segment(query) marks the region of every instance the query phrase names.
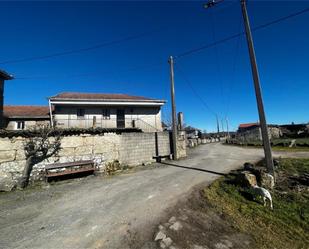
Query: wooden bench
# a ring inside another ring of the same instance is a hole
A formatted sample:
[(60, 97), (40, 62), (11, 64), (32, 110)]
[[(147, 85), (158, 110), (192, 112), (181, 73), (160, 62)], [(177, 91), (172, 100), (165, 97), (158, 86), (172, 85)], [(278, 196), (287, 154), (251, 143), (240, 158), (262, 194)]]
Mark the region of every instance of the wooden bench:
[[(60, 163), (50, 164), (45, 166), (45, 175), (46, 179), (50, 178), (51, 177), (61, 176), (86, 172), (94, 172), (95, 170), (94, 160), (86, 160), (84, 161), (80, 161), (64, 163)], [(58, 170), (62, 168), (64, 168), (64, 170)]]

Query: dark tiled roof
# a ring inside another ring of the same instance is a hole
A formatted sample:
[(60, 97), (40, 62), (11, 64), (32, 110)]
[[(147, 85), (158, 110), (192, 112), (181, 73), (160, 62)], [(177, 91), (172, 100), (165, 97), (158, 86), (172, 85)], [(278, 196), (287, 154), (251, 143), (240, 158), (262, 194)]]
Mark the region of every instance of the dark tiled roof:
[(10, 106), (4, 106), (4, 116), (7, 117), (23, 117), (28, 118), (35, 117), (39, 117), (43, 118), (44, 117), (48, 118), (49, 116), (49, 107), (47, 106), (12, 106), (8, 105)]
[(148, 98), (140, 96), (133, 96), (125, 94), (117, 94), (97, 93), (87, 93), (69, 92), (65, 92), (54, 96), (50, 97), (51, 100), (94, 100), (98, 101), (103, 100), (108, 100), (129, 101), (157, 101), (164, 102), (166, 101)]
[(5, 71), (0, 69), (0, 78), (7, 80), (9, 80), (13, 79), (13, 76), (9, 74)]

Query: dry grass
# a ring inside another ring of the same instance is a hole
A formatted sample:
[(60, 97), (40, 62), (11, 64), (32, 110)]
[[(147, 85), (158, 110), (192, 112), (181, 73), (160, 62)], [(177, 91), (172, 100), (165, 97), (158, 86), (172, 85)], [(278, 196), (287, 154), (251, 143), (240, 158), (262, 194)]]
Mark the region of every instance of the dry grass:
[(232, 175), (225, 179), (220, 179), (204, 190), (204, 195), (207, 201), (211, 204), (213, 209), (217, 212), (221, 214), (238, 230), (252, 236), (256, 244), (256, 248), (309, 248), (309, 197), (308, 186), (303, 186), (302, 191), (289, 181), (289, 176), (297, 176), (305, 173), (309, 174), (309, 159), (281, 159), (281, 166), (278, 170), (279, 177), (276, 187), (272, 192), (274, 208), (273, 211), (256, 202), (252, 201), (248, 195), (248, 191), (236, 185), (232, 184), (233, 180)]

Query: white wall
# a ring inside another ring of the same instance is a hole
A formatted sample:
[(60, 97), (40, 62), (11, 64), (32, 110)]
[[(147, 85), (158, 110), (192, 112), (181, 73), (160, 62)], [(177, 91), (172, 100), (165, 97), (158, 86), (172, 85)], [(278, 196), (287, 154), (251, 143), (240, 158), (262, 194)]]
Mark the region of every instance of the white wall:
[[(117, 128), (117, 109), (121, 109), (125, 110), (125, 128), (132, 128), (132, 120), (136, 120), (135, 123), (137, 128), (141, 128), (143, 131), (147, 131), (151, 132), (156, 131), (162, 131), (161, 116), (161, 112), (160, 107), (108, 107), (102, 106), (98, 107), (86, 106), (61, 106), (60, 109), (55, 111), (54, 119), (57, 123), (56, 126), (65, 128), (72, 127), (76, 127), (85, 128), (93, 126), (93, 117), (96, 117), (96, 127), (111, 128)], [(110, 109), (110, 119), (104, 119), (102, 113), (103, 109)], [(84, 118), (80, 117), (77, 117), (77, 109), (85, 109), (85, 114)]]
[(40, 125), (49, 125), (50, 123), (50, 121), (48, 120), (10, 120), (7, 125), (6, 129), (9, 130), (17, 130), (17, 122), (22, 121), (24, 121), (25, 124), (24, 129), (28, 129), (35, 126)]

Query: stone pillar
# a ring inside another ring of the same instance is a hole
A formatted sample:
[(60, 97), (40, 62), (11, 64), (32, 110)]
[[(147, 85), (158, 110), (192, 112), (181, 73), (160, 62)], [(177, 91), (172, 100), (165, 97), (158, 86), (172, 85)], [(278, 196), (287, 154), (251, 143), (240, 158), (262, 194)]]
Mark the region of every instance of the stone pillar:
[(93, 121), (92, 128), (96, 128), (96, 116), (93, 116)]
[(187, 145), (186, 147), (186, 132), (184, 131), (179, 131), (178, 135), (177, 146), (177, 151), (178, 157), (177, 159), (183, 158), (187, 156), (186, 149)]
[(178, 115), (178, 130), (181, 131), (183, 130), (184, 126), (183, 120), (184, 122), (183, 112), (179, 112)]

